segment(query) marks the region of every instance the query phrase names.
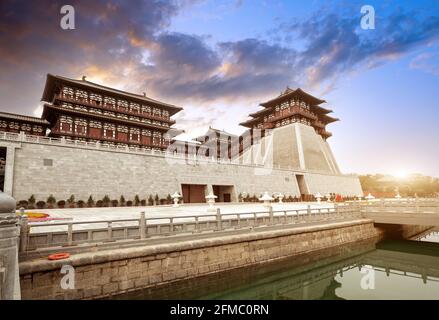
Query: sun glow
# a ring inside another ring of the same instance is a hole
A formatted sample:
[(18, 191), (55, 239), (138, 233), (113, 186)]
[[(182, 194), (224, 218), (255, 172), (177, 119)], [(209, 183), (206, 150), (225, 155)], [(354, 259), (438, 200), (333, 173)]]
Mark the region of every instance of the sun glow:
[(393, 176), (397, 178), (402, 179), (407, 178), (409, 174), (407, 173), (409, 172), (403, 171), (395, 171), (397, 172), (393, 173)]

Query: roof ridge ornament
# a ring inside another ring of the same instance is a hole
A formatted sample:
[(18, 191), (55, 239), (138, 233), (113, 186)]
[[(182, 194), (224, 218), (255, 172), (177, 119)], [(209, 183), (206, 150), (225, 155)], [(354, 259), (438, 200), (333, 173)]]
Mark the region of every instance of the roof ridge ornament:
[(86, 76), (84, 74), (82, 77), (82, 81), (86, 81)]

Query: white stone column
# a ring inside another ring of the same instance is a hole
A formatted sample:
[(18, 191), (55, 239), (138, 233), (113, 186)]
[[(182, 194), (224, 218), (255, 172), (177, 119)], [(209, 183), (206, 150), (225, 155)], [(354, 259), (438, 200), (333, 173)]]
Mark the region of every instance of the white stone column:
[(14, 299), (18, 300), (21, 298), (19, 281), (18, 258), (18, 236), (19, 234), (17, 224), (18, 220), (15, 211), (15, 199), (9, 196), (4, 193), (0, 193), (0, 280), (0, 300), (10, 300)]
[(12, 196), (13, 188), (14, 165), (15, 161), (15, 146), (7, 146), (6, 161), (5, 167), (4, 186), (4, 193), (5, 193)]

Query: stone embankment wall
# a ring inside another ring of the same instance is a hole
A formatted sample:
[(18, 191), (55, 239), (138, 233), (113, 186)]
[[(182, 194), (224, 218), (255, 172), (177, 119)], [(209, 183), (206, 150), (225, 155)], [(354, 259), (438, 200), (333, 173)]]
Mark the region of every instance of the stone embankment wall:
[[(66, 260), (55, 261), (43, 260), (25, 261), (20, 264), (20, 271), (22, 294), (22, 299), (92, 299), (126, 292), (175, 281), (214, 273), (257, 264), (342, 245), (376, 237), (380, 239), (383, 235), (380, 230), (375, 228), (371, 220), (361, 219), (355, 221), (334, 223), (325, 225), (258, 232), (250, 232), (246, 234), (195, 240), (171, 244), (156, 245), (77, 254)], [(65, 290), (61, 288), (61, 280), (64, 275), (60, 272), (63, 265), (72, 265), (75, 271), (75, 290)]]

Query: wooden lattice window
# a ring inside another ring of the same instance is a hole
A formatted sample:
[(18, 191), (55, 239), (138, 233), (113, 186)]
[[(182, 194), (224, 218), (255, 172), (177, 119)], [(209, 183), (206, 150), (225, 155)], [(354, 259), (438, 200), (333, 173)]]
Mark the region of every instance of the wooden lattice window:
[(119, 100), (118, 99), (117, 104), (119, 110), (128, 111), (128, 107), (129, 105), (127, 101), (125, 100)]
[(70, 99), (74, 99), (74, 89), (70, 87), (66, 86), (64, 87), (63, 87), (62, 91), (63, 97), (69, 98)]
[(106, 123), (104, 125), (104, 137), (115, 139), (115, 136), (116, 126), (112, 124)]
[(133, 141), (140, 141), (140, 129), (136, 128), (130, 128), (130, 140)]
[(94, 93), (90, 93), (90, 98), (89, 96), (90, 103), (100, 104), (102, 101), (102, 96), (98, 94)]
[(85, 119), (75, 119), (75, 132), (76, 134), (85, 135), (87, 134), (87, 120)]
[(130, 110), (131, 112), (140, 113), (140, 105), (136, 103), (130, 103)]
[(111, 97), (105, 96), (104, 99), (104, 105), (111, 108), (116, 108), (116, 99), (115, 99)]
[(160, 118), (161, 114), (161, 110), (158, 108), (153, 108), (153, 115), (155, 116), (159, 116)]
[(79, 101), (87, 101), (88, 97), (88, 93), (85, 91), (80, 89), (76, 89), (75, 96), (76, 94), (76, 100)]
[(150, 106), (142, 105), (142, 113), (145, 114), (151, 114), (151, 108)]

